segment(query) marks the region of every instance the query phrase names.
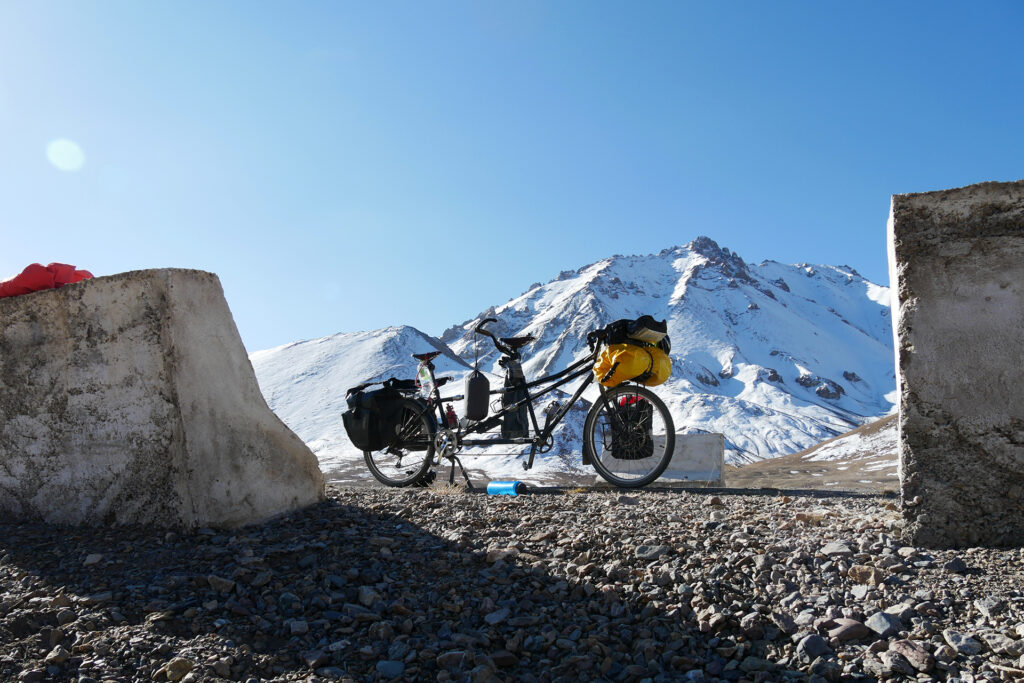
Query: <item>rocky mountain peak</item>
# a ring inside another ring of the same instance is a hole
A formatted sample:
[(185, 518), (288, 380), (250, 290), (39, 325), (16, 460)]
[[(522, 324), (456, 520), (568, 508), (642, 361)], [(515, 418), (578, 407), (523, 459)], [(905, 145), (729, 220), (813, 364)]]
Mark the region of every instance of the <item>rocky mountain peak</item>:
[[(892, 338), (888, 289), (869, 282), (846, 268), (785, 264), (769, 261), (753, 265), (704, 235), (683, 246), (673, 247), (652, 255), (613, 256), (576, 269), (563, 270), (557, 277), (447, 329), (438, 341), (408, 327), (345, 335), (336, 342), (337, 353), (315, 355), (315, 342), (287, 357), (253, 359), (262, 382), (274, 366), (281, 373), (267, 384), (283, 384), (302, 364), (301, 354), (324, 368), (311, 372), (325, 379), (349, 374), (339, 392), (368, 379), (403, 372), (409, 377), (416, 366), (407, 355), (435, 344), (453, 355), (438, 360), (457, 378), (468, 369), (456, 356), (471, 363), (479, 352), (481, 368), (498, 384), (504, 375), (491, 342), (471, 333), (482, 318), (497, 318), (490, 328), (498, 336), (532, 335), (536, 339), (523, 350), (524, 370), (531, 379), (555, 372), (590, 353), (585, 340), (588, 332), (618, 319), (648, 315), (667, 320), (672, 341), (673, 376), (655, 391), (667, 401), (679, 431), (712, 431), (726, 434), (727, 458), (736, 464), (798, 451), (891, 411), (894, 390)], [(344, 373), (327, 370), (328, 359), (347, 363)], [(324, 415), (323, 426), (333, 430), (336, 416)], [(344, 443), (343, 434), (331, 441)], [(312, 422), (306, 433), (314, 436)]]

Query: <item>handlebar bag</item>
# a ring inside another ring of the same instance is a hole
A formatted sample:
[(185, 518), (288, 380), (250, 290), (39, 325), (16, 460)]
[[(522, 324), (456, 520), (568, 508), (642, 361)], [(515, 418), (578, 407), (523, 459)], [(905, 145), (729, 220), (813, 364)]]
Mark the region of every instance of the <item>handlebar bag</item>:
[(671, 361), (667, 353), (657, 346), (623, 343), (606, 345), (594, 365), (593, 371), (598, 383), (610, 388), (631, 380), (649, 386), (656, 386), (666, 381), (671, 374)]
[(391, 386), (372, 391), (358, 391), (348, 397), (349, 410), (345, 411), (342, 416), (345, 429), (354, 447), (364, 451), (377, 451), (388, 447), (395, 443), (404, 412), (401, 392)]
[(652, 420), (653, 416), (653, 405), (642, 396), (622, 396), (615, 408), (617, 420), (612, 421), (612, 431), (611, 454), (613, 458), (624, 460), (637, 460), (653, 456), (654, 448)]

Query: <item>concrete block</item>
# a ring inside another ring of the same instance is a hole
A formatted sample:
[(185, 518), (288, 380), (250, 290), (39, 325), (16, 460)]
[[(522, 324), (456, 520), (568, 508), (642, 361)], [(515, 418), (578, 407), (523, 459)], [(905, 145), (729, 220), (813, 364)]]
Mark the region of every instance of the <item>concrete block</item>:
[(893, 196), (889, 224), (889, 252), (900, 413), (899, 428), (900, 477), (909, 541), (928, 547), (1003, 546), (1024, 544), (1024, 181), (1005, 183), (986, 183), (944, 191)]
[(144, 524), (162, 527), (237, 526), (262, 520), (324, 499), (324, 483), (314, 455), (266, 406), (216, 275), (199, 271), (166, 269), (133, 272), (91, 280), (58, 289), (0, 300), (0, 513), (6, 516), (69, 524)]
[(695, 485), (707, 485), (718, 486), (723, 484), (724, 456), (724, 435), (719, 433), (708, 434), (676, 434), (674, 454), (669, 466), (657, 481), (658, 485), (678, 486)]
[[(723, 484), (724, 458), (724, 434), (709, 433), (705, 434), (676, 434), (673, 456), (664, 473), (651, 486), (676, 486), (681, 487), (707, 485), (717, 486)], [(605, 465), (614, 471), (624, 466), (623, 472), (629, 470), (628, 463), (614, 459), (609, 453), (603, 455)], [(663, 449), (664, 435), (654, 434), (655, 450)], [(609, 485), (602, 477), (595, 473), (593, 479), (594, 484), (600, 486)]]

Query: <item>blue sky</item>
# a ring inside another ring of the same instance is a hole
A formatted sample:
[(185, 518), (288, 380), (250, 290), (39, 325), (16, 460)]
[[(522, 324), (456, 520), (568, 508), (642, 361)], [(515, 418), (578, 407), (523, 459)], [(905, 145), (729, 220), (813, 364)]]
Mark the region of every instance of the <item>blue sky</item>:
[[(652, 253), (706, 234), (749, 260), (849, 264), (876, 282), (886, 283), (885, 227), (890, 195), (1024, 177), (1024, 7), (1023, 3), (559, 2), (44, 2), (7, 0), (0, 10), (0, 278), (13, 275), (30, 262), (64, 261), (104, 274), (149, 267), (197, 267), (218, 273), (249, 350), (340, 332), (407, 323), (434, 334), (559, 273), (617, 253)], [(84, 152), (84, 164), (62, 171), (46, 154), (54, 140), (70, 140)]]

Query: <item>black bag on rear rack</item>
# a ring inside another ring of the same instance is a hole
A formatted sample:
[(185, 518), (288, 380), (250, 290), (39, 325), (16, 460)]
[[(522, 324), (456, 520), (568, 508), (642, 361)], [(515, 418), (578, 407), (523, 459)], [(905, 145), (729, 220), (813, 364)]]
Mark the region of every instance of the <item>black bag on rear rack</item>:
[(666, 353), (671, 353), (671, 343), (667, 331), (667, 321), (658, 321), (649, 315), (643, 315), (635, 319), (621, 319), (613, 322), (603, 328), (606, 334), (605, 343), (609, 345), (618, 344), (636, 344), (643, 345), (647, 344), (656, 346)]
[(641, 396), (622, 396), (615, 408), (616, 415), (622, 423), (617, 431), (613, 423), (611, 451), (612, 457), (623, 460), (637, 460), (650, 457), (654, 454), (654, 446), (652, 422), (653, 418), (653, 405)]
[(388, 380), (383, 388), (371, 391), (359, 390), (350, 394), (347, 399), (349, 409), (342, 414), (345, 429), (354, 447), (364, 451), (374, 451), (381, 450), (393, 444), (397, 439), (397, 431), (402, 422), (403, 409), (402, 394), (396, 388), (413, 380)]

